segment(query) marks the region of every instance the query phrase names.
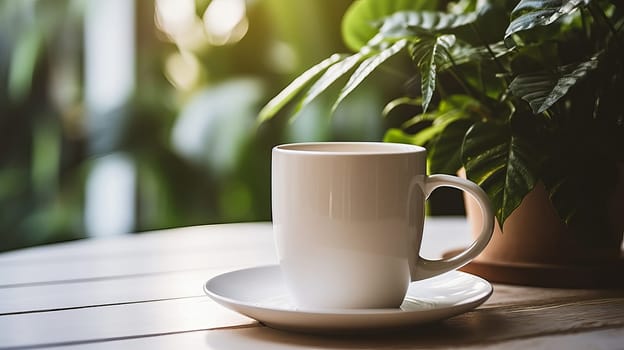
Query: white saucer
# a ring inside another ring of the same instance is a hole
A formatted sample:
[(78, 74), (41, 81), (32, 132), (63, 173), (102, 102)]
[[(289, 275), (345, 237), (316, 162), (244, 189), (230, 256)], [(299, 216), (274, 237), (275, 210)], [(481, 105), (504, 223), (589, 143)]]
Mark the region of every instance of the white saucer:
[(296, 308), (291, 301), (283, 281), (279, 266), (273, 265), (239, 270), (222, 274), (207, 281), (204, 287), (205, 292), (214, 300), (227, 307), (273, 328), (309, 332), (339, 332), (378, 329), (401, 328), (444, 319), (463, 313), (478, 306), (488, 299), (492, 292), (492, 285), (483, 279), (460, 271), (453, 271), (428, 279), (411, 283), (406, 298), (399, 309), (350, 309), (304, 310)]

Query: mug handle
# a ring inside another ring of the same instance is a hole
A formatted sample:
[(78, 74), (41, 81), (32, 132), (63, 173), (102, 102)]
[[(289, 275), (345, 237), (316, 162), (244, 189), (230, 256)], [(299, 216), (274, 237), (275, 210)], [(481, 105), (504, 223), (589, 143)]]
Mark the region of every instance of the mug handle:
[(494, 213), (491, 207), (487, 194), (476, 184), (468, 180), (459, 177), (448, 175), (437, 174), (425, 177), (424, 194), (427, 199), (433, 191), (439, 187), (452, 187), (466, 192), (472, 196), (478, 204), (481, 210), (483, 224), (480, 233), (477, 238), (467, 249), (452, 257), (435, 260), (430, 260), (418, 255), (415, 265), (410, 269), (412, 281), (420, 280), (435, 276), (449, 271), (457, 269), (465, 265), (475, 258), (487, 245), (492, 235), (494, 226)]

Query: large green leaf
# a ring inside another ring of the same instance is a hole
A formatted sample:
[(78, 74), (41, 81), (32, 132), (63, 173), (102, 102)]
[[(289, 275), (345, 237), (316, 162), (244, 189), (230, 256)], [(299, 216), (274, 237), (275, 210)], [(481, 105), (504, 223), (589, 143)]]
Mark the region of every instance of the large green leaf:
[(521, 0), (511, 13), (512, 20), (506, 30), (505, 35), (505, 42), (512, 46), (516, 45), (511, 36), (517, 33), (537, 27), (550, 25), (562, 17), (571, 13), (579, 7), (589, 4), (592, 0)]
[(461, 118), (453, 121), (444, 127), (433, 144), (429, 146), (428, 159), (428, 168), (430, 173), (456, 174), (458, 170), (462, 167), (461, 150), (465, 134), (475, 122), (467, 118)]
[(598, 58), (593, 58), (589, 60), (578, 64), (567, 65), (559, 68), (553, 73), (544, 71), (518, 75), (512, 82), (509, 87), (514, 95), (523, 99), (528, 102), (535, 114), (544, 112), (560, 99), (566, 95), (570, 89), (598, 67)]
[(431, 144), (446, 127), (450, 123), (454, 120), (460, 119), (455, 117), (455, 119), (431, 125), (414, 134), (410, 134), (401, 129), (392, 128), (387, 131), (384, 137), (384, 142), (390, 142), (407, 143), (427, 147), (429, 147)]
[[(440, 101), (438, 108), (431, 111), (419, 114), (403, 122), (400, 128), (407, 129), (419, 125), (431, 125), (434, 127), (440, 125), (444, 126), (458, 119), (465, 118), (471, 118), (477, 120), (482, 119), (485, 115), (490, 113), (485, 106), (478, 101), (467, 95), (451, 95)], [(384, 109), (384, 113), (387, 114), (390, 108), (394, 108), (398, 105), (403, 104), (422, 106), (422, 98), (414, 99), (404, 97), (391, 101)]]
[(447, 64), (451, 59), (448, 53), (450, 49), (455, 43), (455, 35), (442, 35), (436, 37), (423, 39), (410, 47), (410, 52), (412, 59), (418, 66), (421, 76), (421, 92), (423, 99), (423, 112), (426, 112), (431, 101), (436, 87), (436, 76), (440, 67)]
[[(463, 95), (454, 95), (442, 100), (437, 109), (430, 112), (417, 115), (404, 122), (400, 128), (404, 130), (395, 129), (390, 133), (386, 134), (387, 138), (392, 136), (396, 142), (406, 142), (429, 147), (434, 152), (434, 144), (437, 143), (442, 134), (448, 132), (447, 136), (450, 141), (453, 137), (449, 126), (461, 120), (468, 120), (476, 114), (470, 111), (478, 101)], [(446, 154), (443, 149), (441, 154), (436, 158), (434, 167), (448, 161), (441, 158)], [(411, 135), (402, 131), (414, 127), (421, 129), (416, 133)], [(459, 150), (463, 136), (459, 136), (455, 135), (459, 141), (455, 151)], [(460, 125), (456, 125), (454, 128)]]
[[(431, 112), (419, 114), (402, 123), (401, 129), (393, 129), (386, 133), (386, 141), (395, 142), (411, 143), (416, 145), (429, 146), (448, 125), (454, 121), (466, 117), (462, 111), (454, 109), (449, 109), (439, 108)], [(421, 130), (414, 134), (409, 134), (403, 131), (413, 127)]]
[(263, 122), (275, 116), (279, 110), (285, 106), (290, 101), (312, 80), (318, 76), (322, 72), (332, 65), (346, 57), (346, 55), (333, 54), (333, 55), (310, 68), (294, 80), (284, 89), (264, 106), (260, 112), (258, 118), (258, 122)]
[(443, 32), (471, 24), (475, 22), (480, 14), (476, 11), (465, 14), (454, 14), (442, 12), (428, 11), (399, 11), (383, 19), (379, 32), (382, 36), (392, 38), (418, 35), (421, 33), (426, 33), (430, 34)]
[(434, 121), (442, 122), (447, 119), (452, 118), (456, 118), (459, 114), (454, 111), (447, 113), (441, 112), (437, 110), (432, 111), (434, 112), (430, 112), (418, 114), (408, 119), (401, 124), (401, 129), (406, 130), (414, 127), (421, 128), (424, 126), (431, 126)]
[(429, 144), (428, 165), (430, 173), (437, 173), (456, 174), (459, 169), (462, 165), (461, 154), (461, 149), (465, 135), (468, 130), (475, 122), (480, 120), (485, 116), (490, 114), (489, 109), (478, 100), (466, 95), (451, 95), (441, 101), (436, 111), (438, 115), (437, 116), (436, 124), (444, 123), (444, 127), (438, 134), (435, 140)]
[(349, 8), (343, 17), (341, 28), (344, 42), (350, 49), (357, 51), (367, 44), (373, 37), (378, 34), (378, 28), (377, 23), (382, 19), (390, 15), (399, 11), (410, 10), (434, 10), (438, 4), (438, 0), (417, 1), (409, 0), (356, 0)]
[(528, 139), (513, 136), (509, 125), (479, 122), (473, 125), (468, 131), (464, 140), (462, 151), (462, 161), (466, 170), (467, 177), (483, 188), (490, 198), (499, 223), (502, 226), (508, 217), (518, 206), (527, 193), (534, 188), (537, 178), (537, 153)]
[(426, 145), (429, 138), (425, 135), (419, 134), (413, 135), (409, 134), (404, 131), (400, 129), (395, 128), (391, 128), (386, 131), (383, 141), (385, 142), (404, 143), (418, 145), (422, 146)]
[(391, 46), (368, 58), (360, 64), (341, 91), (332, 109), (335, 110), (339, 103), (355, 89), (369, 75), (380, 65), (389, 58), (396, 54), (407, 45), (407, 40), (399, 40)]
[(294, 112), (295, 116), (299, 111), (327, 89), (330, 85), (343, 76), (359, 63), (365, 57), (363, 53), (359, 52), (348, 57), (343, 60), (336, 63), (328, 68), (323, 74), (310, 88), (305, 94), (300, 102), (296, 107)]

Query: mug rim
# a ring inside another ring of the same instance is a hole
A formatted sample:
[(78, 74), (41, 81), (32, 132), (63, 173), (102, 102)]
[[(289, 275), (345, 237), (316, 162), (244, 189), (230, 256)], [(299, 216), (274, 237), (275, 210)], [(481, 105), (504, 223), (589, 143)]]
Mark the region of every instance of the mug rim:
[[(410, 144), (383, 142), (341, 142), (332, 141), (330, 142), (301, 142), (281, 144), (274, 147), (273, 151), (290, 154), (306, 155), (318, 155), (333, 156), (342, 155), (346, 156), (369, 155), (389, 155), (414, 154), (426, 152), (426, 148), (419, 146)], [(334, 147), (338, 148), (342, 147), (346, 148), (351, 147), (362, 147), (358, 150), (349, 150), (331, 149), (333, 150), (321, 149), (325, 147)]]

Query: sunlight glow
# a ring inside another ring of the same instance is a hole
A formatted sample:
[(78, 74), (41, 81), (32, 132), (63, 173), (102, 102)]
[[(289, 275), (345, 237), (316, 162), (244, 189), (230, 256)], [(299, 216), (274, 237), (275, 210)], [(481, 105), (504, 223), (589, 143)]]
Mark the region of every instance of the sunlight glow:
[(201, 66), (196, 56), (188, 52), (180, 52), (169, 55), (166, 60), (165, 67), (165, 74), (168, 80), (177, 88), (184, 90), (189, 90), (193, 88), (199, 80), (199, 78), (201, 71)]
[(195, 18), (195, 4), (194, 0), (156, 0), (156, 23), (159, 29), (173, 38), (177, 37), (188, 30), (189, 26)]
[(269, 46), (267, 53), (267, 64), (274, 71), (281, 74), (292, 74), (296, 70), (298, 62), (297, 52), (287, 43), (280, 41), (276, 41)]
[(195, 51), (199, 51), (205, 48), (208, 43), (207, 37), (202, 20), (198, 17), (195, 11), (195, 0), (156, 0), (156, 5), (154, 19), (156, 27), (172, 42), (182, 49)]
[(245, 0), (213, 0), (207, 8), (203, 16), (205, 29), (211, 44), (216, 45), (223, 45), (235, 43), (241, 40), (247, 32), (249, 24), (246, 15)]

